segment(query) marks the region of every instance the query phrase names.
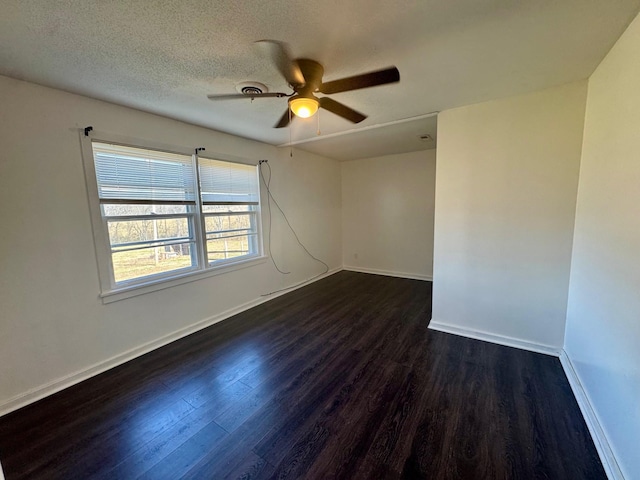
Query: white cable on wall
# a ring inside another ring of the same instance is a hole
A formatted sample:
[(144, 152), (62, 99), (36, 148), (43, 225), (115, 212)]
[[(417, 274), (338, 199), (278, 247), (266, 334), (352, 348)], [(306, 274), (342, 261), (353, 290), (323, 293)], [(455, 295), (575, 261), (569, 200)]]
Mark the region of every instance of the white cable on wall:
[[(279, 268), (274, 259), (271, 250), (271, 237), (272, 225), (271, 200), (277, 208), (282, 214), (285, 221), (298, 243), (310, 258), (324, 266), (325, 270), (312, 278), (304, 281), (292, 286), (269, 292), (261, 296), (267, 296), (295, 288), (305, 283), (313, 280), (327, 273), (330, 270), (328, 264), (313, 255), (301, 241), (286, 215), (272, 194), (270, 187), (272, 172), (267, 160), (260, 160), (258, 163), (260, 177), (267, 191), (267, 204), (269, 220), (268, 244), (269, 254), (276, 269), (282, 274), (288, 274), (291, 272), (286, 272)], [(265, 178), (264, 169), (265, 164), (268, 168), (268, 178)]]

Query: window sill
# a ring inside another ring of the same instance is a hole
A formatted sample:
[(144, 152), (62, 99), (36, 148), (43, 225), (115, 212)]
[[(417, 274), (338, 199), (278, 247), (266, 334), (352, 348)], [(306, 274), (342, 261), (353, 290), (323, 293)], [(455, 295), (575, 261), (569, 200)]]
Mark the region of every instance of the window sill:
[(145, 294), (165, 289), (217, 275), (245, 268), (264, 263), (269, 259), (265, 256), (261, 256), (252, 258), (192, 272), (185, 273), (170, 279), (160, 279), (148, 282), (102, 292), (100, 295), (103, 304), (108, 304), (136, 296)]

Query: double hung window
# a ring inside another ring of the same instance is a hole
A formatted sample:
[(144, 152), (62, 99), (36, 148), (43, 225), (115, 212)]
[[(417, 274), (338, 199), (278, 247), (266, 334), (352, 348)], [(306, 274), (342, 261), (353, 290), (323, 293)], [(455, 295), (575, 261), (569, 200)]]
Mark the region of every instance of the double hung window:
[(201, 191), (201, 205), (206, 246), (207, 259), (210, 265), (229, 259), (253, 254), (259, 250), (258, 225), (257, 215), (259, 202), (258, 180), (254, 166), (250, 172), (246, 166), (217, 160), (199, 159), (199, 168)]
[(87, 174), (94, 227), (103, 294), (189, 276), (193, 274), (211, 272), (261, 256), (259, 201), (259, 186), (256, 166), (130, 146), (94, 140), (90, 142), (92, 158)]

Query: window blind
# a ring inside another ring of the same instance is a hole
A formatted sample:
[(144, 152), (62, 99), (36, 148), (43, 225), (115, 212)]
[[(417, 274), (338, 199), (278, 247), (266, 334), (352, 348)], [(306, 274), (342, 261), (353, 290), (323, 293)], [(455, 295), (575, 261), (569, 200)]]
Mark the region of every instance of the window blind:
[(93, 148), (98, 190), (100, 201), (119, 200), (146, 201), (159, 203), (168, 202), (195, 203), (195, 178), (192, 160), (190, 156), (103, 143), (93, 142)]
[(201, 158), (199, 160), (200, 184), (203, 204), (231, 203), (244, 204), (258, 204), (259, 199), (258, 194), (259, 190), (257, 170), (255, 166), (220, 161)]

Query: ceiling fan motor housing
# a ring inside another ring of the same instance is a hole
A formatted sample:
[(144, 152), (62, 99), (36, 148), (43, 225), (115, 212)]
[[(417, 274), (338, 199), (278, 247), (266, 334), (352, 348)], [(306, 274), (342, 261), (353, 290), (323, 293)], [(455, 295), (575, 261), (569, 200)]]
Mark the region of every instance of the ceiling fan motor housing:
[(319, 63), (313, 60), (307, 59), (295, 59), (304, 77), (305, 81), (304, 85), (291, 85), (296, 93), (303, 96), (313, 95), (313, 93), (319, 91), (321, 85), (324, 72), (323, 66)]

